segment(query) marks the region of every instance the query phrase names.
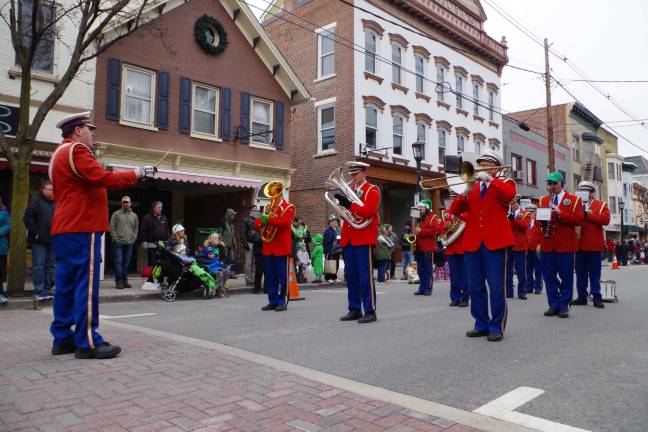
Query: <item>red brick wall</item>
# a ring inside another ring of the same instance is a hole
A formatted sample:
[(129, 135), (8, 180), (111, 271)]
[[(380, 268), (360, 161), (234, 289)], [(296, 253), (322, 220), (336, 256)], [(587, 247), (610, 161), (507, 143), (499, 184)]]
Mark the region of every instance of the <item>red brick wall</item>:
[[(554, 132), (554, 142), (569, 148), (570, 142), (568, 139), (568, 127), (566, 124), (568, 112), (572, 105), (569, 104), (556, 105), (552, 107), (552, 120)], [(539, 107), (539, 108), (512, 113), (507, 115), (519, 121), (522, 121), (528, 125), (532, 131), (546, 137), (547, 136), (546, 125), (547, 120), (545, 107)]]

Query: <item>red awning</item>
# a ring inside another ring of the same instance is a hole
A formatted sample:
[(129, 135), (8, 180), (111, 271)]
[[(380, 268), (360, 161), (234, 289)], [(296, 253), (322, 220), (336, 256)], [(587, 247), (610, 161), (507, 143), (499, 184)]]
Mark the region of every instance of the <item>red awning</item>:
[[(203, 174), (160, 169), (154, 178), (187, 183), (228, 186), (244, 188), (259, 188), (265, 181), (251, 179)], [(133, 169), (137, 167), (113, 164), (115, 165), (110, 165), (115, 169), (120, 171), (122, 170)]]
[[(48, 173), (48, 162), (36, 161), (31, 161), (30, 166), (30, 172)], [(8, 161), (4, 158), (0, 158), (0, 170), (6, 170), (10, 169)]]

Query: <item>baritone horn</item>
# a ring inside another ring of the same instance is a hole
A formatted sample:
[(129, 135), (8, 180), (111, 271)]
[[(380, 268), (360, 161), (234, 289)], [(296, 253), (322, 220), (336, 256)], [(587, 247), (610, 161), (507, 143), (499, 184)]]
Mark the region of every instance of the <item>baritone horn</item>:
[[(281, 216), (277, 214), (278, 206), (281, 200), (284, 188), (284, 185), (280, 180), (268, 182), (263, 189), (263, 193), (265, 197), (270, 198), (270, 202), (264, 209), (263, 213), (270, 217), (274, 217)], [(277, 227), (268, 225), (266, 224), (261, 227), (260, 233), (262, 241), (266, 243), (273, 241), (278, 231)]]
[(512, 172), (512, 165), (508, 165), (489, 168), (476, 168), (470, 161), (463, 161), (457, 174), (448, 175), (442, 178), (427, 179), (419, 182), (421, 188), (427, 190), (434, 190), (448, 188), (453, 192), (460, 195), (468, 186), (476, 182), (475, 175), (479, 172), (497, 170), (495, 177), (501, 179), (509, 177)]
[(340, 205), (333, 195), (333, 192), (340, 191), (348, 199), (353, 203), (361, 206), (365, 205), (356, 194), (344, 177), (342, 171), (342, 166), (331, 173), (325, 182), (328, 191), (324, 193), (325, 200), (339, 213), (341, 217), (355, 229), (361, 229), (365, 228), (371, 224), (373, 218), (364, 218), (360, 216), (354, 215), (351, 211)]

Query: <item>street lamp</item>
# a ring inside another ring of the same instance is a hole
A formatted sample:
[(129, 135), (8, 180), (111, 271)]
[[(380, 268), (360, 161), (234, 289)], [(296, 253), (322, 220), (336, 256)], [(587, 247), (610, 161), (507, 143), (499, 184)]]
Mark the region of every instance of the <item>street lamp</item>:
[(618, 205), (621, 215), (621, 234), (620, 239), (621, 237), (621, 242), (623, 242), (624, 232), (624, 211), (625, 205), (624, 201), (620, 198), (619, 197)]
[(425, 143), (421, 141), (417, 141), (412, 144), (412, 148), (413, 156), (416, 162), (416, 177), (415, 200), (414, 205), (417, 206), (420, 200), (421, 189), (420, 185), (421, 177), (421, 162), (423, 158), (423, 154)]

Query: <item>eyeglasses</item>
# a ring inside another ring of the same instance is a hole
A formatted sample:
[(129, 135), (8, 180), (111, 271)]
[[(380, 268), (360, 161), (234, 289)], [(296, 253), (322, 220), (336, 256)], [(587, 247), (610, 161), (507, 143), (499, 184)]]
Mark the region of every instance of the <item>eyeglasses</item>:
[(554, 185), (558, 184), (558, 183), (554, 181), (547, 182), (548, 185)]

